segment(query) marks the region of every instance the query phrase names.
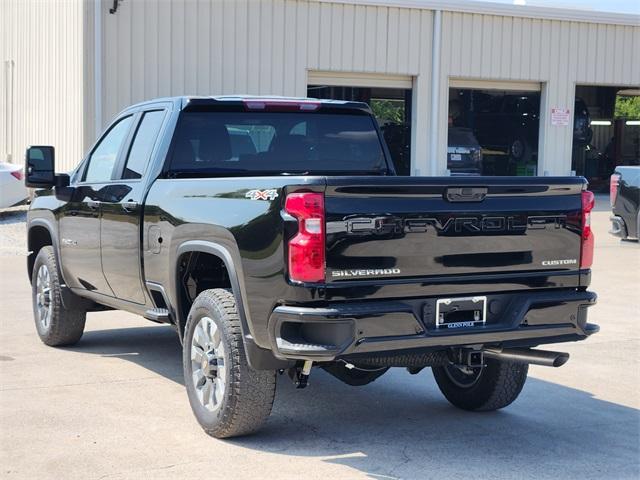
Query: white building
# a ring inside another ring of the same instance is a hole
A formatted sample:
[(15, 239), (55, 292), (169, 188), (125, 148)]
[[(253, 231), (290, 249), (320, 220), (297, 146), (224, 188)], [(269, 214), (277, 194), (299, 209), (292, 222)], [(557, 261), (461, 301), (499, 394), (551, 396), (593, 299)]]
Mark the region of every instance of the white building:
[[(610, 137), (618, 138), (611, 97), (640, 94), (640, 16), (521, 6), (464, 0), (119, 0), (68, 0), (64, 1), (4, 0), (0, 2), (2, 71), (0, 107), (0, 144), (2, 161), (22, 162), (24, 148), (31, 143), (56, 145), (59, 170), (66, 170), (76, 165), (111, 118), (125, 106), (150, 98), (186, 94), (211, 95), (238, 93), (301, 96), (317, 94), (380, 100), (380, 108), (389, 107), (402, 125), (396, 131), (400, 151), (405, 153), (408, 172), (414, 175), (441, 175), (447, 173), (448, 132), (451, 125), (487, 129), (490, 115), (510, 109), (505, 98), (523, 98), (533, 106), (516, 108), (518, 115), (530, 115), (529, 134), (510, 134), (520, 137), (533, 168), (518, 164), (518, 173), (565, 175), (585, 167), (575, 167), (584, 148), (576, 156), (573, 127), (577, 91), (588, 105), (602, 151)], [(483, 154), (499, 165), (500, 156), (511, 155), (483, 139)], [(627, 120), (621, 128), (632, 150), (639, 127)], [(633, 151), (625, 157), (633, 162)], [(493, 125), (488, 130), (504, 130)]]

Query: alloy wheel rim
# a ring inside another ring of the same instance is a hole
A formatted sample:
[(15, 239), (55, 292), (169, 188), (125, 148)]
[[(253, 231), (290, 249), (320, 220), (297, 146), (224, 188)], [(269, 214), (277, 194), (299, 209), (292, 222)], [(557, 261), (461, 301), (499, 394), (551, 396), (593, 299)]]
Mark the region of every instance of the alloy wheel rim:
[(225, 353), (220, 327), (209, 317), (202, 317), (196, 326), (191, 340), (191, 355), (192, 379), (197, 398), (203, 407), (212, 413), (218, 410), (223, 402), (226, 385), (226, 376)]
[(47, 329), (50, 324), (52, 311), (51, 304), (51, 281), (48, 269), (45, 265), (41, 265), (38, 270), (36, 278), (36, 304), (38, 315), (38, 319), (43, 328)]

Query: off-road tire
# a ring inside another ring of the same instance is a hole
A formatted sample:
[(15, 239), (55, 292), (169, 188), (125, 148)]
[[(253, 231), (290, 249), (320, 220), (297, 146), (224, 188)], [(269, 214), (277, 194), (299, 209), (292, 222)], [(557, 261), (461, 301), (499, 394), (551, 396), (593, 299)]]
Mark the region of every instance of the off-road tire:
[[(87, 311), (65, 308), (62, 301), (61, 279), (55, 252), (52, 246), (45, 246), (39, 251), (35, 260), (32, 275), (32, 300), (36, 330), (42, 342), (50, 346), (69, 346), (78, 342), (83, 334)], [(48, 305), (51, 313), (46, 322), (42, 320), (38, 304), (39, 297), (38, 282), (38, 274), (45, 271), (40, 269), (45, 268), (49, 278), (48, 299)]]
[(485, 359), (485, 364), (477, 381), (467, 388), (454, 383), (446, 369), (456, 367), (432, 367), (433, 374), (440, 390), (451, 404), (461, 409), (473, 411), (494, 411), (508, 406), (518, 397), (526, 381), (528, 370), (528, 364), (522, 363), (502, 361), (494, 359)]
[[(183, 346), (183, 364), (185, 384), (190, 404), (196, 418), (206, 433), (217, 438), (226, 438), (250, 434), (258, 430), (270, 415), (275, 396), (276, 380), (276, 371), (253, 370), (248, 364), (242, 338), (240, 319), (233, 294), (226, 289), (210, 289), (200, 293), (193, 303), (186, 322)], [(220, 406), (215, 412), (208, 411), (198, 398), (194, 382), (191, 356), (192, 342), (196, 327), (203, 317), (208, 317), (215, 322), (221, 336), (220, 341), (224, 348), (224, 359), (226, 370), (225, 388)]]

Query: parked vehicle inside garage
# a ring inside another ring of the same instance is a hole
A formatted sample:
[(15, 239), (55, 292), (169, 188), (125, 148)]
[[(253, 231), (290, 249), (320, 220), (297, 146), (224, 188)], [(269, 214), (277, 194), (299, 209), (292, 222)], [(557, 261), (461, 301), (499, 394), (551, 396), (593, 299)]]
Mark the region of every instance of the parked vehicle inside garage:
[[(175, 327), (182, 343), (185, 384), (191, 406), (204, 431), (216, 437), (230, 437), (255, 432), (271, 413), (277, 374), (286, 372), (300, 389), (306, 386), (313, 366), (321, 368), (350, 385), (370, 384), (392, 367), (405, 367), (414, 375), (429, 366), (443, 395), (454, 405), (465, 410), (488, 411), (505, 407), (516, 399), (524, 386), (529, 364), (562, 366), (569, 354), (532, 348), (546, 344), (582, 340), (598, 331), (598, 326), (587, 322), (587, 311), (597, 300), (589, 289), (594, 242), (589, 220), (594, 201), (582, 177), (501, 178), (497, 177), (398, 177), (370, 107), (358, 102), (283, 98), (229, 97), (181, 97), (138, 104), (121, 112), (71, 175), (55, 175), (53, 147), (32, 147), (27, 153), (27, 184), (39, 188), (28, 215), (28, 273), (32, 284), (34, 317), (38, 335), (47, 346), (72, 345), (82, 337), (87, 311), (119, 308)], [(248, 135), (255, 150), (246, 148)]]
[(474, 130), (481, 144), (488, 149), (501, 151), (509, 155), (515, 160), (525, 163), (531, 160), (532, 156), (537, 150), (539, 114), (539, 94), (506, 95), (490, 97), (474, 114)]
[(470, 129), (459, 127), (449, 127), (448, 132), (447, 167), (453, 175), (480, 175), (482, 172), (482, 156), (481, 147)]

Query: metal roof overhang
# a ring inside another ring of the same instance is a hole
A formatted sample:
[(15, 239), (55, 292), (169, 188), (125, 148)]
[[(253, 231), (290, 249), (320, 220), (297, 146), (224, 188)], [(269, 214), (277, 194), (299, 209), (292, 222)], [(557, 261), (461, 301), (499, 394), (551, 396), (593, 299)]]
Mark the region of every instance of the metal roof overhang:
[(379, 6), (412, 8), (470, 13), (543, 19), (618, 25), (640, 26), (640, 14), (632, 14), (587, 10), (536, 6), (530, 5), (517, 5), (487, 1), (467, 0), (310, 0), (320, 3), (335, 3), (371, 5)]

